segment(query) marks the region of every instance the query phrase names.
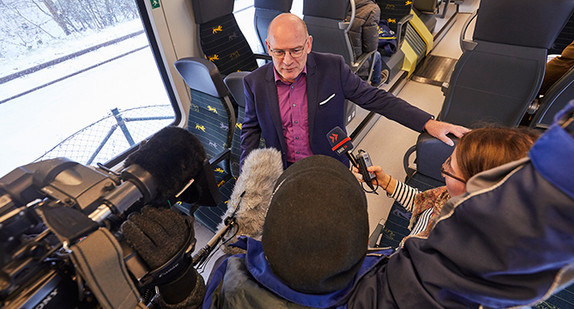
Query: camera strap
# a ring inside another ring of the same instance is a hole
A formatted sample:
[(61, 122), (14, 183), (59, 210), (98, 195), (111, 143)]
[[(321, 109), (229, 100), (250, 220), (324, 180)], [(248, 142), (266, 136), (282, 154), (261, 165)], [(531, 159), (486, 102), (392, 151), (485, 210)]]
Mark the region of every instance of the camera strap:
[(142, 300), (135, 285), (129, 276), (123, 260), (123, 254), (120, 245), (112, 234), (106, 228), (100, 228), (76, 244), (71, 247), (72, 253), (72, 259), (78, 271), (96, 297), (99, 303), (103, 308), (118, 309), (146, 308), (140, 300)]

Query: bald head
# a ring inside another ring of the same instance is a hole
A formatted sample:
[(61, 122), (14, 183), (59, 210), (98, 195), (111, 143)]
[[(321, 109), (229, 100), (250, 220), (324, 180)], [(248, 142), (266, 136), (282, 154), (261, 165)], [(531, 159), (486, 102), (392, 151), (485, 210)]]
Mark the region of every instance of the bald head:
[(293, 82), (305, 68), (307, 57), (311, 50), (312, 44), (312, 37), (308, 35), (307, 28), (303, 20), (294, 14), (284, 13), (276, 17), (270, 24), (268, 30), (268, 36), (266, 40), (266, 45), (269, 53), (272, 57), (274, 66), (281, 79), (288, 82)]
[(308, 36), (308, 33), (306, 25), (304, 21), (296, 15), (289, 13), (283, 13), (274, 18), (269, 25), (268, 32), (267, 40), (273, 40), (277, 37), (284, 37), (288, 35), (294, 35), (305, 38)]

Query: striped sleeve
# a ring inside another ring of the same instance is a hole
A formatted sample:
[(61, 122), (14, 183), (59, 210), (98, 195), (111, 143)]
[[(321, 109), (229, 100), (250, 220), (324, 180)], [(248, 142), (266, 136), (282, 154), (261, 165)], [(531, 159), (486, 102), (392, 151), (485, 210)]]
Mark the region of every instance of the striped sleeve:
[(434, 209), (430, 208), (421, 213), (416, 222), (409, 235), (416, 235), (426, 230), (429, 223), (432, 215), (433, 214), (433, 210)]
[(407, 210), (407, 211), (412, 212), (414, 205), (414, 201), (415, 195), (421, 192), (415, 188), (405, 184), (397, 179), (397, 184), (393, 193), (388, 196), (393, 198)]

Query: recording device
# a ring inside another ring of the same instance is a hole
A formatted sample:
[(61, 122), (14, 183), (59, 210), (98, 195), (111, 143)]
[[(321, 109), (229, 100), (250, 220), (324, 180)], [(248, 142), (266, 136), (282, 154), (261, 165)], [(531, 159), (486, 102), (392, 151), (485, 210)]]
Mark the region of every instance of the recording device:
[(369, 154), (365, 151), (361, 149), (360, 149), (356, 157), (356, 160), (359, 166), (359, 171), (363, 177), (363, 179), (368, 186), (375, 192), (375, 189), (372, 183), (372, 180), (376, 179), (376, 175), (372, 172), (368, 172), (367, 168), (373, 165), (372, 164)]
[(327, 139), (328, 139), (333, 151), (336, 152), (339, 156), (345, 153), (349, 159), (352, 165), (358, 169), (366, 184), (376, 193), (373, 185), (372, 180), (376, 179), (376, 175), (373, 173), (368, 171), (367, 167), (373, 166), (369, 154), (365, 151), (361, 149), (355, 157), (351, 152), (354, 147), (351, 140), (341, 128), (337, 126), (327, 134)]
[(177, 194), (180, 199), (191, 203), (201, 201), (214, 207), (220, 199), (213, 174), (206, 159), (204, 150), (197, 138), (183, 128), (168, 127), (161, 130), (128, 157), (121, 173), (115, 173), (103, 167), (95, 168), (86, 166), (65, 158), (56, 158), (24, 165), (15, 169), (0, 179), (0, 307), (35, 307), (52, 308), (93, 306), (95, 299), (76, 272), (68, 248), (104, 225), (113, 233), (125, 219), (126, 209), (141, 207), (146, 204), (165, 200)]

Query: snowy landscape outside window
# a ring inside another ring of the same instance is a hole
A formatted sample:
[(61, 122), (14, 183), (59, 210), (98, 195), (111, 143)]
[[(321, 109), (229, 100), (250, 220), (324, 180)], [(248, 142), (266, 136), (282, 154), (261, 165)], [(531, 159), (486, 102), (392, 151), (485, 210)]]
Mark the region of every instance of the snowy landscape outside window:
[(57, 157), (66, 157), (80, 163), (93, 166), (108, 161), (174, 121), (176, 113), (154, 56), (154, 51), (142, 23), (144, 8), (133, 0), (0, 0), (0, 177), (17, 167), (39, 160)]

